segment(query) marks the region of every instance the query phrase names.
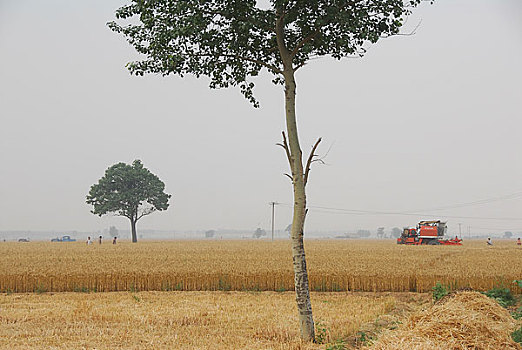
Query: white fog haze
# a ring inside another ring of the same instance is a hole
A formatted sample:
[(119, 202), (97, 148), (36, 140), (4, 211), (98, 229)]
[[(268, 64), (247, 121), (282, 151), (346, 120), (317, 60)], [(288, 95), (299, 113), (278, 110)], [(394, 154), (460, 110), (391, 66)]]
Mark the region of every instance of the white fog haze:
[[(268, 202), (277, 201), (275, 224), (279, 237), (287, 237), (283, 230), (291, 221), (292, 190), (284, 150), (277, 145), (285, 128), (283, 87), (273, 85), (267, 71), (255, 80), (255, 94), (262, 106), (256, 110), (236, 88), (210, 90), (207, 78), (168, 76), (132, 77), (124, 65), (140, 57), (122, 36), (110, 31), (106, 25), (125, 1), (0, 0), (0, 239), (12, 231), (47, 231), (43, 238), (80, 232), (100, 232), (114, 225), (120, 230), (130, 230), (127, 218), (92, 215), (85, 199), (90, 187), (100, 179), (112, 164), (138, 159), (164, 182), (171, 197), (169, 210), (149, 215), (138, 222), (138, 232), (147, 238), (147, 230), (155, 230), (171, 238), (199, 238), (206, 229), (250, 236), (258, 226), (270, 233), (271, 208)], [(370, 46), (364, 58), (314, 60), (297, 72), (297, 118), (303, 152), (306, 156), (317, 138), (323, 138), (318, 154), (325, 155), (325, 165), (314, 164), (307, 189), (309, 210), (304, 233), (333, 236), (366, 228), (374, 233), (378, 227), (392, 228), (414, 225), (421, 219), (447, 219), (450, 233), (457, 233), (461, 224), (463, 234), (500, 234), (505, 231), (522, 232), (522, 1), (518, 0), (440, 0), (420, 5), (402, 31), (415, 34), (384, 39)]]

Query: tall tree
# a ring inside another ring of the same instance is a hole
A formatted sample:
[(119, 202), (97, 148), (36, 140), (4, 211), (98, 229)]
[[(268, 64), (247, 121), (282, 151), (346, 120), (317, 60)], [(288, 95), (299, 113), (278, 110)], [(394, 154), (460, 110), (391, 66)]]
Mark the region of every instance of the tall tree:
[(395, 228), (392, 228), (391, 232), (391, 236), (395, 238), (399, 238), (401, 235), (402, 234), (402, 230), (399, 228), (397, 227), (393, 227)]
[(159, 178), (144, 167), (140, 160), (136, 160), (130, 165), (123, 163), (118, 163), (110, 167), (105, 171), (105, 175), (95, 184), (91, 186), (86, 202), (93, 205), (92, 213), (99, 216), (111, 213), (128, 218), (131, 224), (132, 242), (137, 243), (137, 237), (136, 224), (139, 219), (156, 211), (160, 211), (167, 210), (169, 205), (168, 201), (171, 195), (164, 193), (165, 185)]
[(118, 229), (114, 226), (110, 226), (109, 233), (110, 236), (112, 237), (116, 237), (120, 234), (119, 233)]
[(287, 133), (283, 132), (281, 145), (284, 149), (290, 166), (294, 197), (294, 207), (291, 235), (296, 297), (302, 339), (314, 341), (314, 326), (309, 291), (303, 236), (306, 213), (306, 188), (312, 163), (317, 160), (316, 151), (321, 139), (316, 141), (309, 155), (304, 162), (298, 135), (295, 108), (296, 86), (295, 73), (314, 57), (329, 56), (338, 59), (348, 56), (365, 54), (364, 44), (377, 42), (379, 38), (397, 34), (410, 10), (419, 4), (421, 0), (269, 0), (266, 7), (259, 6), (257, 0), (130, 0), (129, 4), (116, 10), (116, 17), (121, 23), (111, 22), (107, 24), (113, 31), (123, 34), (131, 45), (144, 56), (143, 60), (128, 63), (127, 67), (135, 76), (150, 73), (204, 76), (210, 77), (210, 88), (238, 86), (245, 97), (257, 108), (258, 103), (253, 94), (254, 83), (251, 79), (265, 69), (273, 75), (273, 82), (284, 86)]
[(258, 239), (263, 236), (266, 236), (266, 231), (258, 227), (253, 234), (253, 238), (258, 238)]

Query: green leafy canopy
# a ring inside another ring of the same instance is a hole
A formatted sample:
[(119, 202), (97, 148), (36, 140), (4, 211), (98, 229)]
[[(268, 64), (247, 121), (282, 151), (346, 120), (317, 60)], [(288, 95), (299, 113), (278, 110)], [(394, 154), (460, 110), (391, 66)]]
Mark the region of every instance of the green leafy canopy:
[(128, 68), (133, 74), (140, 75), (150, 73), (204, 76), (210, 77), (210, 88), (223, 88), (231, 86), (239, 86), (244, 96), (257, 107), (258, 103), (253, 96), (253, 83), (250, 78), (257, 76), (263, 68), (274, 74), (274, 83), (283, 83), (286, 70), (294, 72), (303, 66), (311, 59), (327, 55), (337, 59), (365, 53), (363, 44), (376, 42), (381, 38), (397, 34), (410, 10), (419, 4), (420, 0), (270, 0), (269, 8), (261, 8), (256, 0), (131, 0), (129, 4), (117, 9), (116, 18), (124, 24), (109, 21), (108, 25), (113, 31), (123, 34), (134, 48), (146, 57), (142, 60), (129, 63)]
[(159, 178), (144, 167), (140, 160), (136, 160), (130, 165), (123, 163), (118, 163), (112, 166), (105, 171), (105, 175), (95, 184), (91, 186), (86, 202), (93, 205), (92, 213), (101, 216), (111, 212), (117, 215), (126, 217), (134, 221), (138, 220), (142, 217), (156, 211), (166, 210), (170, 204), (168, 202), (171, 195), (164, 193), (165, 185)]

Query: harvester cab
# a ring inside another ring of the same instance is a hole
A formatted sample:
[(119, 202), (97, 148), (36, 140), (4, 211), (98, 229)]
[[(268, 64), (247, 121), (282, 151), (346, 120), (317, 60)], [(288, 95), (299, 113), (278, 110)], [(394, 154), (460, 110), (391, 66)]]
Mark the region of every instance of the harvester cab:
[(446, 235), (447, 227), (446, 222), (436, 221), (422, 221), (418, 224), (417, 228), (420, 238), (425, 238), (429, 239), (438, 238), (442, 238)]
[(419, 235), (417, 235), (417, 231), (415, 227), (405, 227), (403, 230), (403, 232), (401, 238), (407, 239), (408, 238), (415, 238)]
[(453, 239), (443, 239), (447, 231), (447, 223), (439, 220), (434, 221), (420, 221), (416, 227), (410, 227), (404, 228), (402, 235), (397, 240), (397, 244), (418, 245), (461, 245), (461, 240), (457, 238)]

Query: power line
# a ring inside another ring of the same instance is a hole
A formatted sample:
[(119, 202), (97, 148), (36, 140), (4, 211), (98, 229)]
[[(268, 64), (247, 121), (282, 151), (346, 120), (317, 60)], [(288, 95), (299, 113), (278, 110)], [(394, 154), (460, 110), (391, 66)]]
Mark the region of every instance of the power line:
[[(340, 208), (317, 206), (306, 206), (310, 209), (320, 209), (313, 211), (319, 212), (336, 214), (353, 215), (390, 215), (413, 216), (436, 217), (440, 217), (460, 219), (490, 220), (511, 221), (518, 221), (522, 220), (520, 217), (516, 218), (510, 217), (486, 217), (464, 216), (447, 215), (412, 212), (401, 212), (381, 211), (377, 211), (354, 209)], [(291, 204), (282, 203), (278, 204), (291, 207)]]
[(518, 191), (513, 193), (505, 195), (478, 200), (464, 203), (456, 204), (434, 208), (418, 210), (410, 210), (410, 212), (434, 211), (459, 208), (471, 206), (487, 204), (499, 201), (514, 199), (522, 197), (522, 191)]
[[(339, 208), (316, 206), (307, 206), (310, 208), (315, 209), (314, 212), (319, 212), (336, 214), (357, 215), (391, 215), (414, 216), (437, 217), (441, 217), (461, 219), (474, 219), (511, 221), (512, 220), (522, 220), (522, 218), (500, 217), (483, 217), (465, 216), (447, 215), (424, 213), (425, 212), (461, 208), (471, 206), (487, 204), (499, 201), (514, 199), (522, 197), (522, 191), (518, 191), (509, 194), (468, 202), (428, 209), (420, 210), (412, 210), (404, 212), (382, 211), (377, 211), (354, 209)], [(290, 206), (287, 204), (281, 204), (284, 205)]]
[(477, 227), (473, 226), (474, 229), (486, 230), (495, 231), (522, 231), (522, 228), (518, 229), (510, 228), (500, 228), (482, 227)]

